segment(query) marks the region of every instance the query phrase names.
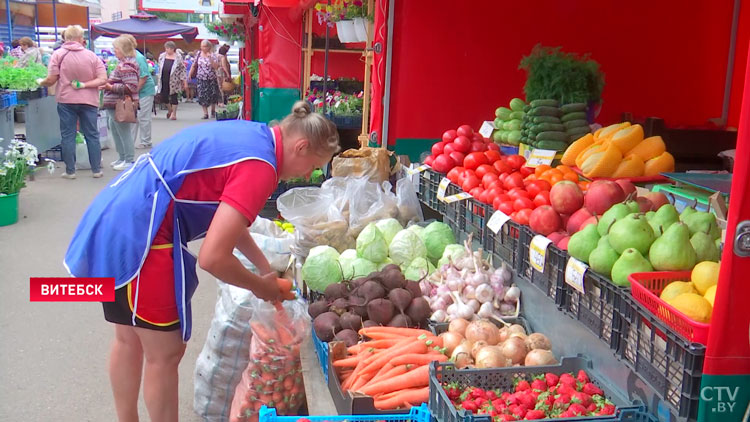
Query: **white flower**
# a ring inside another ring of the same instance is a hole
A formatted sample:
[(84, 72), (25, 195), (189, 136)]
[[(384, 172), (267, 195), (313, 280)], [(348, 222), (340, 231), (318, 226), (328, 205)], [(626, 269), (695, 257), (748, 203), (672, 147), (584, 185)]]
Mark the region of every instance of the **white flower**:
[(54, 174), (55, 170), (55, 164), (53, 160), (48, 160), (47, 169), (50, 174)]
[(14, 169), (15, 167), (15, 163), (11, 161), (6, 161), (4, 164), (5, 167), (9, 169)]
[(7, 173), (5, 169), (6, 168), (0, 167), (0, 176), (5, 176)]

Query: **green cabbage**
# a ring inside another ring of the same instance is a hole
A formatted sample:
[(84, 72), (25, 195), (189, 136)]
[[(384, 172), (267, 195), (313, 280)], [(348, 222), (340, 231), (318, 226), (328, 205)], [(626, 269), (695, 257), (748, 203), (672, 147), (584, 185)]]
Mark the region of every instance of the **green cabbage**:
[(339, 262), (339, 253), (333, 248), (329, 246), (318, 246), (311, 249), (309, 254), (302, 268), (302, 275), (303, 279), (312, 290), (322, 293), (329, 284), (337, 283), (343, 280), (342, 268)]
[(388, 256), (388, 246), (383, 235), (378, 229), (374, 223), (369, 223), (359, 235), (356, 240), (356, 248), (358, 256), (375, 263), (383, 262)]
[(411, 280), (418, 281), (433, 272), (435, 268), (429, 261), (424, 258), (419, 257), (414, 259), (404, 272), (404, 276), (407, 280)]
[(435, 261), (439, 260), (442, 256), (446, 246), (450, 244), (455, 244), (456, 240), (452, 230), (447, 224), (436, 221), (431, 223), (422, 231), (421, 236), (427, 251), (427, 257), (431, 260)]
[(377, 271), (377, 265), (374, 263), (366, 259), (357, 257), (352, 263), (353, 273), (352, 279), (369, 276), (372, 273)]
[(410, 230), (417, 234), (421, 236), (422, 231), (424, 230), (424, 227), (417, 224), (415, 224), (408, 227), (407, 230)]
[(352, 265), (354, 260), (358, 258), (356, 250), (352, 249), (347, 249), (340, 254), (339, 260), (342, 270), (343, 280), (349, 280), (353, 279), (354, 270)]
[(455, 262), (467, 254), (465, 247), (461, 245), (457, 244), (446, 245), (442, 256), (438, 262), (437, 268), (441, 268), (445, 265), (449, 263), (449, 261)]
[(385, 239), (386, 244), (390, 244), (393, 238), (399, 231), (403, 230), (402, 225), (396, 219), (392, 218), (388, 218), (379, 221), (376, 223), (376, 226), (380, 231)]
[(389, 246), (389, 254), (394, 263), (398, 265), (408, 265), (416, 258), (426, 258), (427, 252), (423, 241), (413, 230), (405, 229), (397, 233), (392, 240)]

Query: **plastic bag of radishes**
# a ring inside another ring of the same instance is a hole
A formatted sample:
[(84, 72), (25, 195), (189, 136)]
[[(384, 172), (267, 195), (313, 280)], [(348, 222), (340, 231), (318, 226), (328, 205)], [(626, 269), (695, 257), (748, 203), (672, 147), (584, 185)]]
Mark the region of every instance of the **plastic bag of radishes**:
[(297, 300), (274, 304), (264, 302), (255, 312), (250, 322), (251, 330), (253, 335), (250, 344), (250, 360), (235, 391), (230, 414), (230, 422), (258, 422), (258, 411), (262, 405), (276, 408), (278, 415), (294, 415), (304, 401), (304, 389), (300, 356), (300, 348), (303, 340), (310, 335), (311, 323), (304, 302)]

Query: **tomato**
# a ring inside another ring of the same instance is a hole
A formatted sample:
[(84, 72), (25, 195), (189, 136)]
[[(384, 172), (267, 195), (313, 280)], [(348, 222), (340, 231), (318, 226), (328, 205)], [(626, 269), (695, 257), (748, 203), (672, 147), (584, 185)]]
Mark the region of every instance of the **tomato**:
[(510, 190), (514, 187), (524, 187), (523, 177), (517, 172), (513, 172), (506, 177), (504, 181), (504, 186), (505, 184), (506, 189)]
[(548, 181), (544, 180), (536, 180), (535, 183), (540, 189), (540, 191), (547, 191), (551, 190), (551, 185)]
[(528, 208), (527, 208), (517, 211), (516, 215), (516, 219), (515, 221), (520, 224), (527, 225), (529, 224), (529, 218), (532, 211), (532, 209)]
[(480, 180), (475, 174), (471, 174), (467, 176), (466, 176), (463, 181), (461, 185), (462, 189), (466, 192), (469, 192), (480, 184)]
[(519, 170), (524, 177), (534, 174), (534, 168), (533, 168), (526, 166), (522, 166)]
[(501, 151), (500, 146), (496, 144), (493, 142), (488, 142), (487, 145), (487, 149), (500, 152)]
[(519, 197), (514, 200), (513, 205), (514, 210), (519, 211), (523, 209), (529, 208), (530, 209), (535, 207), (534, 203), (527, 197)]
[(465, 179), (471, 175), (475, 175), (473, 171), (474, 170), (470, 170), (464, 169), (459, 175), (457, 179), (458, 184), (459, 186), (463, 185)]
[(426, 157), (424, 161), (424, 164), (426, 164), (430, 166), (432, 166), (433, 163), (436, 156), (435, 155), (431, 155), (427, 157)]
[[(485, 188), (489, 188), (494, 182), (498, 180), (498, 176), (494, 173), (494, 169), (492, 172), (485, 173), (482, 177), (482, 184)], [(477, 175), (479, 175), (479, 171), (477, 171)]]
[(542, 185), (540, 184), (542, 183), (549, 184), (545, 181), (539, 180), (533, 180), (535, 181), (530, 181), (526, 183), (525, 188), (528, 192), (530, 196), (532, 198), (537, 195), (537, 194), (543, 190), (544, 190)]
[(448, 143), (450, 143), (454, 141), (457, 136), (457, 131), (452, 129), (444, 132), (442, 136), (442, 141)]
[(485, 143), (485, 138), (478, 132), (474, 132), (472, 137), (472, 141), (480, 141), (484, 143)]
[(504, 195), (504, 191), (502, 189), (498, 188), (492, 188), (490, 189), (486, 189), (488, 202), (486, 202), (490, 204), (493, 203), (494, 199), (500, 195)]
[(494, 167), (488, 164), (480, 164), (476, 169), (476, 173), (478, 177), (483, 178), (485, 174), (491, 173), (495, 174), (496, 173)]
[[(497, 210), (502, 212), (507, 215), (509, 215), (514, 212), (513, 202), (511, 201), (500, 201), (498, 205)], [(494, 203), (493, 206), (494, 208)]]
[(498, 195), (497, 194), (497, 198), (499, 198), (503, 201), (511, 201), (512, 198), (506, 193), (502, 193)]
[(534, 196), (533, 203), (538, 207), (544, 205), (550, 205), (549, 192), (550, 191), (542, 191), (540, 192)]
[(504, 174), (512, 172), (512, 171), (511, 167), (501, 158), (496, 161), (492, 164), (498, 174)]
[(451, 182), (458, 184), (457, 181), (460, 174), (465, 170), (463, 167), (457, 166), (452, 169), (448, 172), (447, 177)]
[(471, 152), (482, 152), (486, 151), (486, 144), (482, 141), (473, 141), (471, 144)]
[(434, 144), (433, 145), (431, 149), (432, 154), (435, 156), (442, 154), (446, 143), (441, 141)]
[(469, 138), (473, 137), (474, 132), (473, 128), (469, 125), (461, 125), (456, 131), (459, 136), (465, 136)]
[(509, 174), (507, 173), (500, 173), (497, 180), (503, 183), (503, 185), (502, 187), (507, 190), (507, 189), (505, 186), (505, 182)]
[(456, 166), (460, 166), (462, 164), (465, 157), (465, 154), (462, 153), (458, 151), (454, 151), (449, 154), (449, 155), (454, 161)]
[(530, 196), (528, 192), (522, 188), (520, 188), (516, 187), (509, 190), (507, 192), (510, 198), (514, 199), (521, 198), (530, 198)]
[(525, 164), (525, 160), (522, 156), (518, 155), (508, 155), (510, 156), (506, 156), (506, 163), (515, 170), (519, 169)]
[(473, 188), (468, 192), (475, 198), (478, 198), (484, 192), (484, 188), (480, 187), (482, 186), (478, 186)]
[(455, 144), (451, 142), (444, 145), (443, 153), (447, 155), (455, 151), (457, 151), (455, 147)]
[(489, 199), (491, 191), (487, 189), (484, 189), (481, 194), (478, 195), (477, 199), (481, 202), (486, 204), (490, 204), (493, 202)]
[(453, 142), (454, 150), (464, 153), (469, 153), (471, 149), (472, 142), (468, 137), (462, 136), (458, 136)]
[(446, 173), (453, 168), (455, 164), (451, 158), (451, 157), (445, 154), (441, 154), (436, 157), (431, 165), (434, 170), (440, 173)]
[(484, 154), (487, 158), (490, 164), (493, 164), (501, 158), (501, 155), (499, 151), (491, 150), (487, 149), (484, 153)]
[(488, 164), (488, 159), (483, 153), (479, 152), (472, 152), (467, 155), (464, 161), (463, 166), (468, 169), (477, 169), (480, 165), (484, 164)]
[(484, 189), (496, 189), (496, 188), (502, 191), (503, 192), (505, 191), (502, 182), (498, 180), (496, 180), (487, 185), (482, 184), (484, 185), (482, 186), (486, 188)]

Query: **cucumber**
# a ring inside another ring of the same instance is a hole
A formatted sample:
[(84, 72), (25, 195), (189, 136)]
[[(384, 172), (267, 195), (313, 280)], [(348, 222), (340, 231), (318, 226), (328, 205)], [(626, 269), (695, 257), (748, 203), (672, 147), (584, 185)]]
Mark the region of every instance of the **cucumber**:
[(527, 113), (531, 110), (531, 106), (527, 104), (523, 107), (523, 111)]
[(576, 119), (578, 120), (573, 120), (563, 123), (564, 127), (568, 130), (579, 127), (588, 127), (588, 121), (584, 119)]
[(537, 99), (539, 100), (534, 100), (529, 103), (531, 106), (533, 108), (545, 106), (553, 107), (557, 108), (559, 106), (559, 102), (557, 100), (551, 99)]
[(565, 114), (576, 112), (586, 111), (587, 107), (588, 106), (584, 103), (570, 103), (572, 104), (567, 104), (560, 107), (561, 111)]
[(558, 141), (567, 142), (569, 134), (564, 132), (548, 131), (537, 133), (536, 138), (541, 141)]
[(557, 131), (562, 132), (566, 130), (566, 128), (564, 125), (557, 123), (540, 123), (535, 126), (539, 131), (539, 132), (550, 131)]
[(567, 143), (562, 141), (550, 141), (546, 140), (537, 142), (536, 148), (548, 150), (562, 151), (568, 148)]
[(532, 108), (528, 115), (537, 116), (552, 116), (559, 117), (561, 113), (557, 107), (545, 106), (540, 106), (541, 107)]
[(560, 120), (558, 117), (552, 116), (536, 116), (531, 118), (534, 123), (554, 123), (558, 124), (562, 122)]
[(568, 135), (575, 136), (579, 137), (583, 135), (591, 132), (590, 128), (588, 126), (584, 127), (578, 127), (569, 129), (567, 132)]
[(561, 121), (564, 123), (569, 121), (583, 119), (587, 119), (586, 112), (571, 112), (573, 113), (568, 113), (562, 116)]
[(523, 119), (523, 118), (525, 114), (523, 111), (514, 111), (510, 113), (510, 119)]

